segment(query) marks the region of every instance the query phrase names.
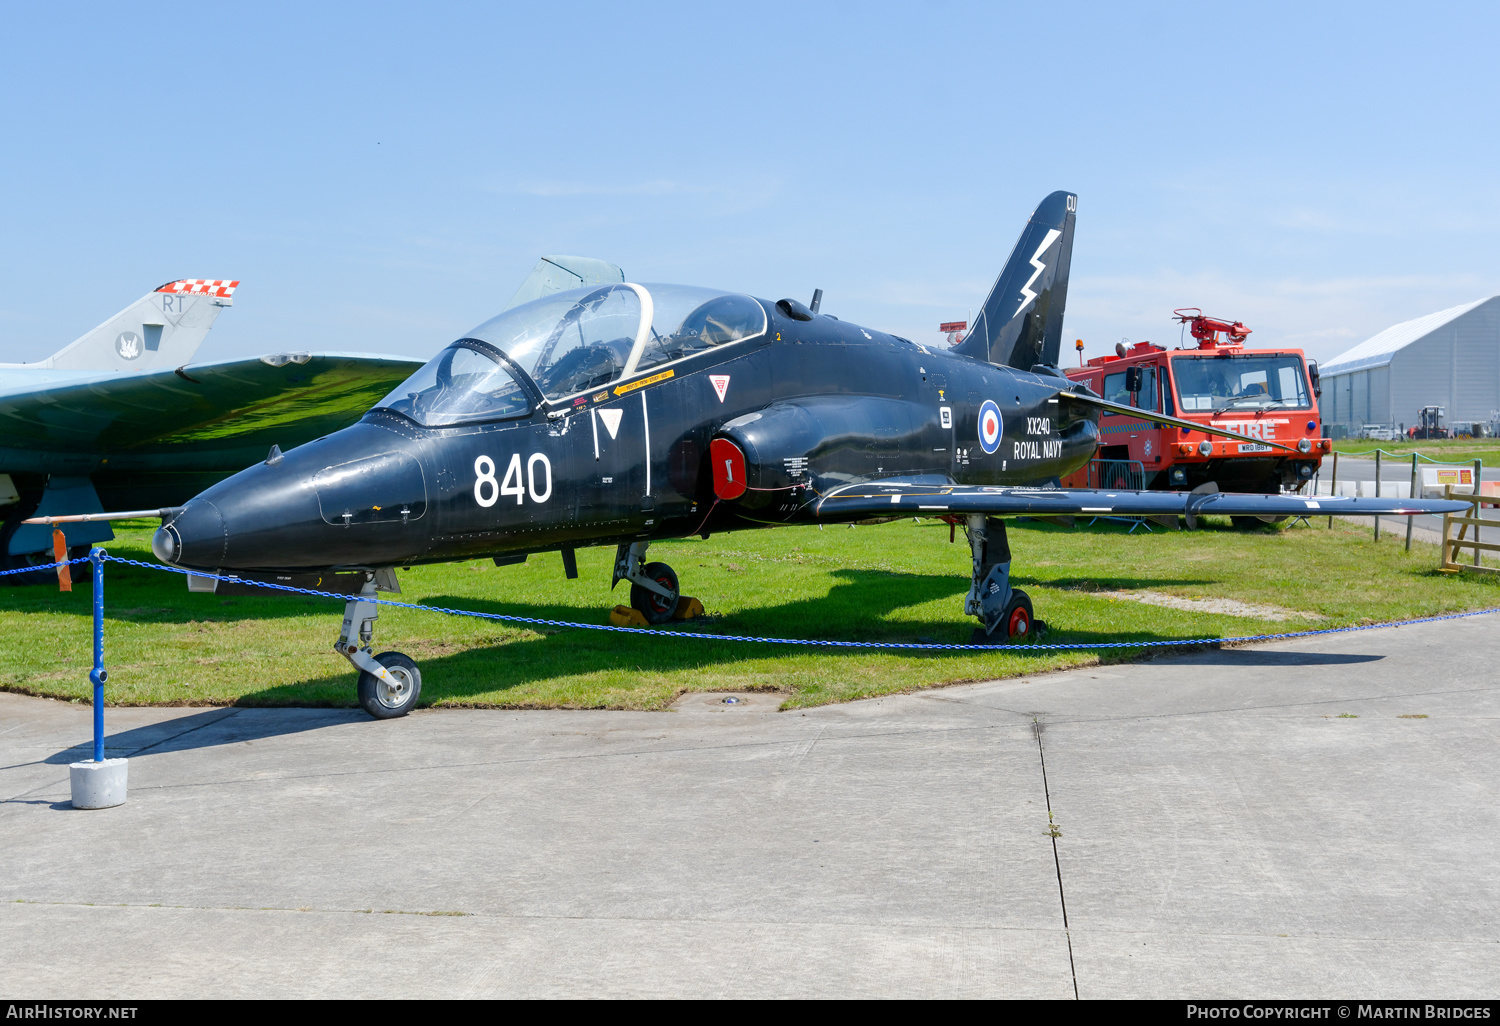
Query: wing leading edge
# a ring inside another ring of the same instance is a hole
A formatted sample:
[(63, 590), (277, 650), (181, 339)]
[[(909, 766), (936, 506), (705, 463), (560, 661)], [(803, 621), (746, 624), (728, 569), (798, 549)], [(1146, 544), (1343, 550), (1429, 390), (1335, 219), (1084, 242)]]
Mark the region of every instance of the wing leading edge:
[(1050, 489), (1010, 487), (938, 486), (886, 482), (846, 486), (813, 502), (811, 511), (820, 519), (841, 519), (854, 516), (974, 514), (1051, 516), (1064, 515), (1135, 516), (1180, 515), (1291, 516), (1306, 515), (1407, 515), (1457, 513), (1471, 504), (1457, 501), (1226, 493), (1203, 493), (1121, 490)]
[(34, 389), (16, 388), (0, 397), (0, 422), (5, 446), (106, 453), (157, 449), (189, 443), (297, 444), (353, 422), (421, 365), (421, 360), (372, 354), (334, 353), (298, 354), (288, 357), (248, 358), (131, 375), (108, 375), (50, 384)]

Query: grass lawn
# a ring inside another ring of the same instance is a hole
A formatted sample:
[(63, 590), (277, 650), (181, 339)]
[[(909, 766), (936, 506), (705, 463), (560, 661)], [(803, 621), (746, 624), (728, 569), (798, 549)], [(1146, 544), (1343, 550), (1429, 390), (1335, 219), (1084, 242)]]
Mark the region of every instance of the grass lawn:
[(1425, 457), (1444, 462), (1469, 463), (1478, 458), (1488, 467), (1500, 466), (1500, 439), (1439, 439), (1414, 441), (1403, 440), (1384, 442), (1369, 440), (1342, 440), (1334, 442), (1334, 450), (1342, 454), (1373, 459), (1375, 449), (1383, 449), (1387, 455), (1395, 454), (1408, 460), (1414, 451)]
[[(1418, 545), (1407, 555), (1396, 537), (1372, 545), (1368, 528), (1343, 523), (1241, 532), (1211, 518), (1199, 532), (1135, 531), (1110, 523), (1072, 529), (1022, 521), (1012, 526), (1013, 574), (1051, 627), (1047, 642), (1145, 641), (1279, 632), (1500, 606), (1500, 580), (1438, 574), (1436, 547)], [(426, 612), (384, 609), (377, 624), (376, 650), (403, 650), (422, 666), (424, 705), (660, 709), (688, 690), (767, 689), (786, 693), (787, 707), (814, 705), (961, 681), (1023, 675), (1067, 666), (1139, 658), (1143, 650), (1057, 652), (1016, 650), (967, 654), (826, 650), (570, 629), (536, 630)], [(780, 528), (658, 544), (649, 558), (670, 562), (711, 615), (683, 632), (832, 639), (966, 642), (975, 622), (961, 615), (970, 558), (962, 536), (951, 546), (946, 524), (907, 521), (854, 528)], [(299, 596), (233, 597), (188, 593), (179, 574), (106, 564), (106, 700), (112, 704), (354, 706), (354, 672), (330, 650), (342, 616), (340, 601)], [(486, 560), (401, 571), (404, 601), (601, 624), (615, 603), (628, 601), (625, 587), (608, 591), (612, 548), (579, 550), (580, 579), (567, 581), (556, 553), (500, 569)], [(87, 701), (91, 658), (91, 588), (85, 583), (66, 595), (49, 586), (0, 587), (0, 689)], [(118, 527), (111, 553), (149, 561), (149, 526)], [(1110, 595), (1125, 590), (1156, 601), (1237, 599), (1240, 614), (1148, 604)], [(1303, 615), (1277, 620), (1277, 609)]]

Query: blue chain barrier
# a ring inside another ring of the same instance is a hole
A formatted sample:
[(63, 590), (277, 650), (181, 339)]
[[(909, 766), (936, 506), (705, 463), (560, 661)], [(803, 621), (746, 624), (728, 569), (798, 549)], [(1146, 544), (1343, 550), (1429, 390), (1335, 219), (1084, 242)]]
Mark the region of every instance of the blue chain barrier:
[[(1014, 651), (1018, 652), (1186, 647), (1288, 639), (1390, 628), (1478, 616), (1500, 611), (1500, 607), (1397, 621), (1271, 634), (1173, 640), (1052, 644), (1040, 643), (986, 645), (964, 644), (846, 641), (747, 636), (615, 626), (490, 613), (376, 598), (363, 600), (379, 605), (520, 624), (703, 640), (858, 649), (883, 649), (933, 651)], [(348, 601), (355, 596), (182, 569), (102, 553), (103, 559), (125, 565), (259, 587), (283, 592)], [(26, 570), (44, 570), (50, 567), (38, 566)], [(68, 562), (88, 562), (88, 557)]]
[(0, 577), (24, 573), (40, 572), (50, 570), (55, 570), (59, 567), (88, 563), (91, 557), (85, 556), (65, 561), (29, 566), (8, 570), (0, 571)]

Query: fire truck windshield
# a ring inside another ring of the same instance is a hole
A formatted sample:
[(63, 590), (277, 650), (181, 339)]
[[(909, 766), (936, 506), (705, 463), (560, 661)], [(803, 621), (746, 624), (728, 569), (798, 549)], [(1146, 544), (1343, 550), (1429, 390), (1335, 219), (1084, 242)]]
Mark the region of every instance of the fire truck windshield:
[(1307, 408), (1311, 406), (1303, 361), (1295, 355), (1241, 355), (1183, 356), (1172, 357), (1172, 366), (1180, 407), (1184, 412), (1275, 407)]

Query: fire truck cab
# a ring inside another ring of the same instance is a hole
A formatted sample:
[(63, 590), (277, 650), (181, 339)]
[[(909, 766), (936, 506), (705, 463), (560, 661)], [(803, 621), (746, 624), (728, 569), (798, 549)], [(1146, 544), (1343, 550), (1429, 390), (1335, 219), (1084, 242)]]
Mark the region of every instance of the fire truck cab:
[[(1192, 326), (1197, 348), (1171, 350), (1149, 342), (1117, 346), (1117, 355), (1096, 358), (1065, 373), (1111, 401), (1199, 422), (1244, 436), (1239, 442), (1125, 416), (1103, 415), (1098, 460), (1138, 462), (1140, 475), (1117, 473), (1121, 480), (1089, 480), (1091, 469), (1086, 466), (1062, 481), (1064, 487), (1123, 487), (1130, 478), (1135, 486), (1163, 490), (1188, 490), (1213, 481), (1221, 491), (1273, 493), (1298, 489), (1313, 477), (1332, 443), (1322, 437), (1317, 398), (1320, 391), (1315, 363), (1310, 366), (1299, 349), (1246, 349), (1244, 325), (1176, 312), (1180, 320)], [(1272, 441), (1294, 448), (1294, 454), (1265, 444)]]

